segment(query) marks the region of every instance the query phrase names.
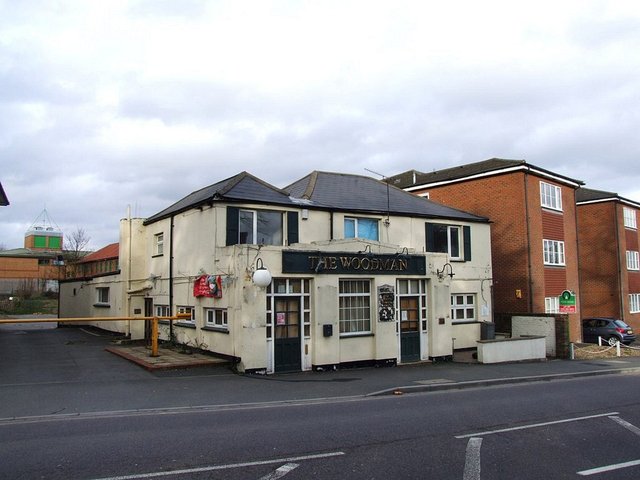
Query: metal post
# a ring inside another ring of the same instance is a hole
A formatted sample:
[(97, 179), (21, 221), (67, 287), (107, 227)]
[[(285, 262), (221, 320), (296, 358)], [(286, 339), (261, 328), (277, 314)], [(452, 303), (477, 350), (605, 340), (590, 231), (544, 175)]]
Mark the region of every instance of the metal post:
[(617, 341), (616, 343), (616, 347), (617, 357), (619, 357), (621, 356), (621, 352), (620, 341)]
[(154, 316), (152, 319), (152, 329), (151, 336), (152, 348), (151, 357), (159, 357), (158, 350), (158, 317)]

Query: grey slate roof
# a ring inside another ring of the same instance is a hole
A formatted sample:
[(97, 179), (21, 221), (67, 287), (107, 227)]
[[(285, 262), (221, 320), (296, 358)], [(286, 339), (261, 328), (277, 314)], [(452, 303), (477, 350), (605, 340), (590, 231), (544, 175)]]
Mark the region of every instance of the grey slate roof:
[(214, 184), (193, 192), (167, 208), (146, 219), (144, 223), (146, 225), (196, 207), (215, 201), (248, 201), (252, 202), (293, 206), (294, 202), (289, 198), (289, 194), (246, 172), (242, 172), (234, 176)]
[(400, 188), (406, 188), (443, 182), (461, 181), (477, 175), (485, 175), (506, 173), (513, 170), (521, 170), (553, 177), (561, 181), (577, 186), (583, 184), (583, 182), (540, 168), (528, 163), (524, 160), (514, 160), (493, 158), (487, 160), (449, 168), (431, 172), (420, 172), (416, 170), (410, 170), (393, 176), (389, 178), (390, 183)]
[(187, 210), (218, 201), (231, 202), (249, 202), (292, 207), (381, 214), (387, 214), (459, 220), (473, 222), (488, 222), (487, 218), (475, 215), (437, 203), (404, 191), (398, 188), (372, 178), (364, 176), (315, 171), (283, 189), (279, 189), (248, 173), (244, 172), (193, 192), (167, 208), (147, 218), (143, 224), (147, 225)]
[(576, 202), (578, 205), (588, 203), (610, 201), (619, 201), (630, 205), (640, 209), (640, 203), (620, 196), (617, 193), (605, 191), (590, 189), (582, 187), (576, 190)]
[(399, 215), (462, 220), (473, 222), (488, 222), (487, 218), (475, 215), (434, 202), (407, 192), (394, 186), (370, 177), (349, 174), (315, 171), (286, 187), (292, 196), (312, 201), (313, 206), (332, 210), (356, 212)]

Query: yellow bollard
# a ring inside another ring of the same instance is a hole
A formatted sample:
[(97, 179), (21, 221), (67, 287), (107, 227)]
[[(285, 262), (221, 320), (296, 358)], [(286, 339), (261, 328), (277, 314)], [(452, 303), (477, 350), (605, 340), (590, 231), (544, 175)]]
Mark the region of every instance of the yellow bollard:
[(158, 348), (158, 338), (159, 334), (158, 329), (158, 317), (153, 316), (152, 321), (152, 329), (151, 336), (152, 348), (151, 357), (159, 357)]

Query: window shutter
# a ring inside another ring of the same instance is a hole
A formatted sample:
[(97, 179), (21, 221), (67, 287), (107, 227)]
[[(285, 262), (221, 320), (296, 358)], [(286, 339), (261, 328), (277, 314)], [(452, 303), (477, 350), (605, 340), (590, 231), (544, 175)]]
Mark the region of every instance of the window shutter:
[(471, 226), (463, 226), (463, 232), (464, 254), (464, 261), (471, 261)]
[(288, 211), (287, 214), (287, 246), (299, 242), (299, 235), (298, 212), (296, 211)]
[(226, 244), (227, 246), (234, 245), (238, 244), (239, 228), (239, 210), (237, 207), (233, 207), (229, 206), (227, 209), (227, 215)]
[(435, 225), (431, 223), (426, 223), (426, 252), (436, 252), (435, 243)]

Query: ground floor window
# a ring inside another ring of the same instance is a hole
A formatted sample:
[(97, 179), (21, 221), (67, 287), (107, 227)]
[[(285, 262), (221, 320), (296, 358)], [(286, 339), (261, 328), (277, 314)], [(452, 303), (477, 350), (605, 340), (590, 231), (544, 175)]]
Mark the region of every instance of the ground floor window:
[(559, 297), (546, 297), (545, 300), (545, 313), (552, 314), (559, 313)]
[(155, 316), (160, 317), (166, 317), (171, 316), (171, 310), (169, 305), (155, 305)]
[(476, 307), (475, 294), (453, 294), (451, 297), (451, 315), (452, 321), (459, 322), (469, 321), (468, 322), (476, 321), (477, 317), (476, 312)]
[(220, 329), (228, 330), (228, 324), (227, 309), (217, 308), (207, 308), (205, 310), (206, 326), (215, 328)]
[(629, 294), (630, 309), (630, 313), (640, 313), (640, 293)]
[(339, 281), (339, 314), (340, 334), (347, 334), (369, 333), (371, 330), (371, 284), (370, 280), (356, 280), (344, 279)]
[(177, 309), (177, 313), (183, 314), (188, 313), (191, 315), (190, 318), (180, 319), (181, 322), (191, 323), (195, 323), (196, 316), (195, 313), (195, 309), (191, 306), (178, 306)]
[(96, 302), (101, 305), (108, 305), (110, 300), (109, 297), (109, 287), (99, 287), (95, 289), (97, 293)]

